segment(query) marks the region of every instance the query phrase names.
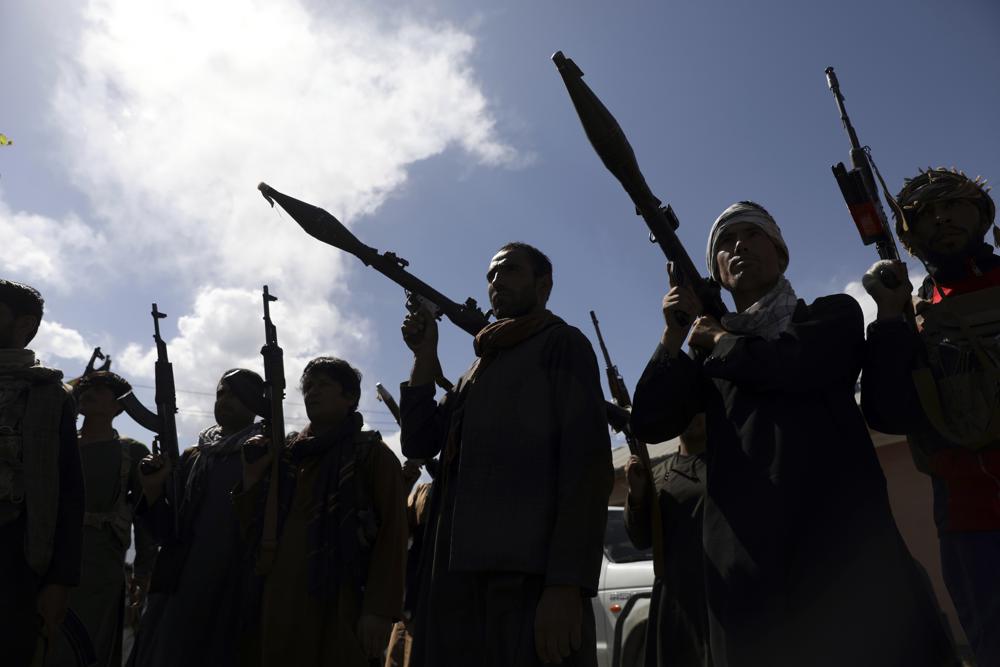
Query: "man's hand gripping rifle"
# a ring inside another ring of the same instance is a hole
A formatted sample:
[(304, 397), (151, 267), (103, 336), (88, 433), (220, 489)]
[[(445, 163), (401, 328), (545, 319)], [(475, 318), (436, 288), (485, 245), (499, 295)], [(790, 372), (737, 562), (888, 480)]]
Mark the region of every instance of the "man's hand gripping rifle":
[[(582, 79), (583, 73), (575, 63), (560, 51), (551, 56), (562, 78), (588, 138), (603, 163), (622, 185), (634, 203), (637, 212), (644, 220), (650, 232), (650, 239), (658, 244), (668, 260), (674, 263), (676, 274), (695, 291), (703, 305), (704, 313), (719, 319), (726, 311), (717, 285), (712, 281), (702, 277), (674, 232), (679, 226), (679, 222), (670, 205), (665, 206), (651, 191), (638, 165), (633, 149), (616, 119)], [(694, 316), (702, 313), (688, 314)]]
[[(161, 454), (167, 458), (171, 467), (171, 471), (166, 483), (166, 496), (173, 512), (175, 538), (179, 533), (179, 507), (180, 497), (179, 450), (176, 423), (176, 395), (172, 365), (169, 361), (167, 347), (160, 334), (159, 321), (168, 315), (159, 311), (156, 303), (152, 303), (152, 313), (154, 327), (154, 339), (157, 349), (157, 359), (155, 363), (155, 394), (156, 412), (151, 411), (142, 404), (132, 391), (118, 398), (125, 412), (142, 427), (156, 434), (153, 443), (153, 454)], [(147, 474), (154, 472), (156, 468), (144, 461), (143, 472)]]

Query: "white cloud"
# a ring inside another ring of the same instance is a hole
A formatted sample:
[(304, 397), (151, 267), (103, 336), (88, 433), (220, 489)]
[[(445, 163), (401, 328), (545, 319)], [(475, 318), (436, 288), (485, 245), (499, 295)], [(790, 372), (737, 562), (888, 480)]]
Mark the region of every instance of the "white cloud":
[[(875, 302), (870, 295), (868, 295), (860, 281), (851, 281), (845, 286), (843, 291), (859, 302), (863, 311), (865, 326), (874, 321), (877, 314), (877, 307)], [(920, 285), (922, 284), (927, 273), (923, 271), (919, 271), (909, 277), (914, 287), (914, 295), (916, 295)]]
[[(39, 330), (32, 341), (31, 347), (44, 364), (52, 366), (63, 367), (54, 360), (70, 361), (81, 361), (79, 372), (83, 371), (86, 363), (90, 358), (93, 348), (83, 337), (79, 332), (58, 322), (43, 319), (39, 326)], [(67, 377), (73, 377), (73, 370), (66, 370)]]
[(96, 260), (106, 248), (106, 240), (102, 234), (95, 231), (74, 214), (67, 215), (62, 221), (22, 211), (13, 211), (0, 196), (0, 237), (3, 241), (3, 277), (31, 284), (40, 288), (51, 288), (64, 293), (72, 286), (75, 277), (85, 270), (89, 275), (101, 265)]
[[(156, 281), (161, 307), (177, 320), (178, 334), (167, 341), (179, 388), (210, 394), (221, 371), (239, 365), (259, 369), (262, 338), (259, 287), (265, 281), (280, 298), (273, 313), (286, 354), (286, 376), (293, 387), (306, 360), (318, 354), (342, 354), (364, 366), (371, 326), (353, 312), (342, 279), (347, 258), (308, 238), (291, 220), (268, 209), (255, 187), (261, 179), (294, 196), (326, 208), (348, 224), (374, 211), (406, 181), (408, 166), (458, 146), (483, 166), (517, 166), (524, 158), (498, 137), (492, 114), (468, 64), (476, 43), (472, 36), (448, 24), (429, 24), (405, 17), (383, 22), (366, 8), (316, 14), (299, 1), (221, 0), (217, 2), (137, 3), (126, 0), (92, 0), (83, 11), (79, 32), (64, 58), (51, 100), (51, 113), (74, 184), (87, 196), (95, 214), (87, 223), (73, 216), (62, 222), (0, 210), (0, 232), (19, 243), (18, 265), (28, 279), (66, 287), (75, 268), (99, 249), (104, 268), (89, 278), (118, 288)], [(155, 351), (145, 343), (120, 344), (115, 366), (136, 381), (151, 380)], [(210, 418), (211, 396), (180, 392), (181, 427), (189, 437)], [(304, 419), (294, 389), (289, 389), (289, 422)], [(50, 349), (77, 349), (84, 337), (46, 342)]]

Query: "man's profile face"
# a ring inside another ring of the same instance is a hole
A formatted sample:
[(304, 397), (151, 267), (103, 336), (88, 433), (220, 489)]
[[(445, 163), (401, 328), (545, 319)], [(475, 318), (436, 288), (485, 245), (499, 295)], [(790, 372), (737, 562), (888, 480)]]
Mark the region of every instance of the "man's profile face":
[(930, 202), (920, 210), (913, 225), (912, 234), (917, 246), (925, 248), (938, 255), (950, 256), (962, 253), (976, 237), (981, 226), (980, 210), (973, 202), (963, 199), (944, 199)]
[(778, 249), (768, 235), (758, 226), (749, 222), (740, 222), (727, 227), (720, 236), (715, 247), (715, 255), (721, 283), (728, 291), (748, 291), (773, 286), (777, 281), (781, 273), (781, 259)]
[(37, 329), (38, 325), (38, 318), (30, 315), (23, 315), (15, 317), (13, 310), (5, 303), (0, 303), (0, 349), (24, 349), (27, 342)]
[(529, 259), (523, 251), (515, 249), (498, 252), (490, 262), (487, 274), (489, 300), (494, 314), (499, 319), (523, 316), (543, 307), (551, 289), (551, 280), (550, 276), (536, 277)]
[(11, 309), (5, 303), (0, 303), (0, 349), (7, 349), (15, 347), (12, 343), (13, 339), (13, 330), (14, 318)]

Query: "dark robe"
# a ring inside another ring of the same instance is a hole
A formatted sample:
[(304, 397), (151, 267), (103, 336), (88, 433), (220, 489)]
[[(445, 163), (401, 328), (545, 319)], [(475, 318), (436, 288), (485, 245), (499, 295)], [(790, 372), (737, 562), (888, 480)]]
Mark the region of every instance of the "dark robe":
[[(51, 584), (72, 587), (79, 583), (82, 540), (82, 526), (84, 507), (84, 487), (75, 425), (77, 415), (75, 403), (67, 392), (61, 413), (53, 416), (58, 420), (58, 504), (51, 559), (44, 573), (34, 572), (25, 554), (26, 519), (24, 511), (14, 521), (0, 525), (0, 627), (0, 645), (4, 664), (27, 665), (40, 645), (41, 620), (36, 610), (37, 595), (44, 586)], [(0, 372), (0, 392), (5, 388), (4, 373)], [(31, 507), (31, 499), (27, 498), (27, 506)]]
[(728, 334), (701, 362), (682, 353), (673, 360), (659, 347), (641, 377), (635, 395), (631, 424), (637, 437), (654, 443), (679, 435), (698, 412), (706, 412), (707, 448), (707, 490), (703, 522), (704, 568), (712, 660), (719, 667), (756, 667), (760, 665), (861, 666), (950, 664), (950, 648), (934, 602), (900, 536), (891, 513), (884, 477), (853, 392), (864, 354), (863, 319), (859, 305), (846, 294), (820, 298), (810, 305), (800, 301), (788, 329), (775, 340)]
[(539, 664), (534, 641), (535, 609), (546, 585), (575, 586), (582, 592), (583, 648), (562, 663), (566, 665), (596, 665), (593, 609), (588, 598), (596, 593), (601, 564), (608, 497), (612, 481), (610, 445), (597, 363), (589, 342), (580, 331), (558, 320), (521, 343), (500, 351), (478, 375), (475, 364), (440, 405), (434, 403), (434, 385), (401, 387), (402, 449), (409, 458), (430, 458), (442, 452), (442, 470), (436, 482), (424, 545), (412, 660), (413, 667), (449, 667), (453, 665), (529, 667)]
[[(260, 432), (259, 425), (233, 435), (234, 445), (230, 450), (207, 456), (198, 448), (187, 449), (182, 457), (179, 471), (185, 492), (180, 515), (181, 538), (173, 537), (173, 513), (165, 495), (150, 507), (141, 507), (163, 546), (157, 561), (147, 601), (133, 649), (133, 664), (137, 667), (170, 667), (174, 665), (224, 667), (238, 664), (238, 649), (242, 635), (250, 620), (246, 608), (253, 580), (252, 569), (242, 544), (238, 521), (229, 492), (242, 480), (242, 463), (239, 446), (247, 437)], [(214, 443), (222, 440), (220, 431), (209, 442)], [(200, 474), (191, 475), (197, 466)]]
[(706, 472), (705, 461), (703, 455), (687, 455), (677, 452), (669, 457), (655, 480), (656, 491), (655, 498), (660, 510), (660, 526), (652, 526), (651, 498), (637, 505), (630, 496), (626, 500), (625, 523), (630, 539), (637, 548), (646, 549), (653, 545), (653, 530), (661, 530), (663, 550), (660, 566), (660, 576), (654, 584), (655, 609), (650, 612), (650, 623), (646, 635), (646, 665), (650, 667), (707, 667), (711, 665), (708, 644), (708, 618), (704, 586), (702, 527)]
[[(70, 594), (69, 606), (86, 627), (97, 656), (96, 664), (100, 667), (119, 667), (122, 663), (122, 647), (126, 585), (125, 560), (131, 540), (131, 508), (138, 504), (142, 491), (138, 471), (140, 460), (150, 452), (144, 445), (132, 439), (116, 437), (109, 440), (79, 445), (86, 492), (86, 505), (80, 583)], [(141, 521), (134, 522), (136, 552), (134, 565), (136, 577), (148, 577), (152, 570), (157, 548), (155, 542)], [(54, 643), (45, 664), (51, 667), (76, 667), (76, 658), (68, 642), (60, 636)], [(124, 509), (125, 515), (115, 520), (122, 522), (117, 526), (107, 521), (91, 521), (87, 517), (104, 515), (109, 518)], [(129, 449), (126, 487), (122, 488), (123, 446)]]

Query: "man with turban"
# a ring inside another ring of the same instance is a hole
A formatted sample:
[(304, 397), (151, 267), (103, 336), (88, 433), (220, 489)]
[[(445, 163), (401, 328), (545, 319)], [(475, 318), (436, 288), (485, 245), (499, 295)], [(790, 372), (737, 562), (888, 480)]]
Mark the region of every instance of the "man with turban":
[[(880, 431), (907, 435), (918, 468), (931, 476), (944, 579), (979, 665), (1000, 664), (1000, 489), (1000, 258), (983, 238), (994, 224), (995, 206), (983, 179), (972, 179), (957, 170), (940, 168), (923, 171), (906, 182), (896, 199), (896, 229), (902, 242), (929, 270), (918, 292), (919, 332), (902, 315), (910, 306), (912, 289), (903, 264), (894, 262), (900, 285), (894, 289), (887, 288), (875, 275), (889, 262), (878, 262), (862, 281), (879, 306), (877, 319), (868, 329), (869, 360), (862, 378), (862, 406), (872, 426)], [(994, 226), (994, 241), (1000, 244), (1000, 238)]]
[[(809, 304), (799, 299), (784, 274), (789, 262), (788, 249), (772, 216), (760, 205), (746, 200), (727, 208), (711, 228), (706, 257), (709, 274), (731, 294), (737, 310), (718, 320), (705, 315), (692, 289), (674, 282), (662, 305), (666, 325), (658, 346), (636, 388), (631, 424), (637, 438), (654, 443), (679, 435), (697, 413), (706, 412), (706, 492), (703, 513), (704, 573), (711, 659), (715, 667), (887, 665), (948, 665), (950, 648), (931, 597), (898, 532), (890, 510), (885, 481), (853, 391), (864, 356), (863, 316), (858, 303), (843, 294), (822, 297)], [(689, 333), (693, 356), (680, 350)]]

